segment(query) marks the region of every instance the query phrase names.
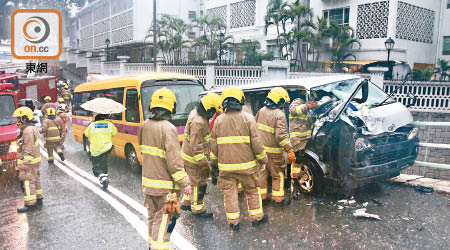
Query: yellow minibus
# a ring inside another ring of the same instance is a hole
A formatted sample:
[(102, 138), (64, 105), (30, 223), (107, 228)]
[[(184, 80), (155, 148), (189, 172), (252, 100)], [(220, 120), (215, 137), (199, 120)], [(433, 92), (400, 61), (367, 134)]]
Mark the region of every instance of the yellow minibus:
[(112, 140), (114, 146), (113, 153), (119, 157), (126, 158), (133, 171), (138, 171), (140, 165), (142, 161), (137, 136), (138, 130), (142, 123), (149, 115), (149, 106), (151, 97), (154, 91), (165, 86), (170, 89), (175, 93), (177, 101), (176, 108), (176, 114), (172, 116), (171, 122), (177, 127), (179, 142), (183, 140), (184, 129), (190, 111), (195, 107), (195, 103), (199, 101), (199, 95), (204, 89), (203, 85), (193, 76), (176, 73), (162, 72), (156, 73), (142, 73), (103, 80), (81, 84), (75, 88), (73, 96), (72, 125), (75, 140), (83, 144), (85, 151), (89, 152), (89, 141), (83, 134), (86, 128), (92, 120), (92, 113), (81, 108), (81, 104), (98, 97), (103, 97), (110, 98), (122, 104), (127, 108), (124, 112), (111, 115), (111, 120), (118, 129), (118, 134)]

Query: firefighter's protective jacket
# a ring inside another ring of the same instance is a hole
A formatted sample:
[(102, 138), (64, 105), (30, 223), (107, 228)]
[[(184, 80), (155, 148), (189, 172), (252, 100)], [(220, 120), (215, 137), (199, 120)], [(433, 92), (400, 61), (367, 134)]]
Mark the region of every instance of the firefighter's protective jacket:
[(183, 161), (178, 140), (178, 135), (177, 130), (173, 124), (166, 120), (147, 119), (142, 125), (138, 132), (139, 143), (142, 156), (142, 184), (143, 192), (148, 195), (159, 196), (164, 195), (175, 190), (179, 190), (189, 185), (189, 180), (183, 166)]
[(117, 129), (113, 123), (109, 121), (105, 120), (98, 120), (100, 121), (95, 121), (91, 123), (85, 131), (84, 134), (89, 140), (90, 144), (90, 151), (92, 156), (95, 157), (100, 155), (106, 152), (111, 149), (113, 145), (112, 142), (112, 137), (117, 134)]
[(40, 149), (40, 143), (39, 132), (37, 128), (33, 126), (29, 125), (23, 129), (23, 131), (18, 139), (18, 165), (23, 165), (32, 166), (39, 165), (41, 160)]
[(261, 164), (267, 163), (267, 158), (256, 124), (255, 118), (249, 113), (242, 111), (228, 111), (217, 118), (215, 122), (211, 137), (211, 151), (210, 156), (213, 165), (218, 165), (220, 175), (224, 176), (235, 173), (247, 175), (255, 174), (257, 161)]
[(59, 143), (61, 139), (63, 128), (62, 120), (57, 116), (56, 115), (55, 119), (50, 119), (46, 118), (43, 123), (41, 131), (42, 134), (44, 134), (46, 142), (51, 142)]
[(193, 167), (200, 166), (204, 165), (208, 163), (207, 159), (207, 155), (209, 150), (209, 143), (210, 139), (209, 126), (208, 122), (206, 118), (199, 115), (196, 109), (191, 111), (186, 124), (182, 148), (182, 155), (185, 165)]
[(261, 140), (264, 146), (265, 151), (269, 158), (283, 159), (283, 151), (287, 152), (292, 149), (288, 134), (285, 114), (282, 110), (278, 108), (273, 109), (266, 107), (261, 108), (256, 115), (256, 124), (258, 129), (261, 136)]
[(49, 108), (55, 108), (56, 111), (58, 109), (58, 105), (55, 103), (50, 103), (52, 102), (43, 104), (43, 106), (41, 108), (41, 112), (44, 117), (46, 114), (46, 110)]
[(307, 113), (308, 108), (302, 99), (297, 98), (290, 104), (289, 111), (289, 130), (290, 140), (295, 152), (296, 151), (301, 150), (306, 146), (306, 142), (311, 138), (312, 129), (313, 125)]
[(70, 90), (66, 89), (62, 89), (61, 91), (61, 95), (64, 100), (69, 100), (71, 99), (71, 95)]

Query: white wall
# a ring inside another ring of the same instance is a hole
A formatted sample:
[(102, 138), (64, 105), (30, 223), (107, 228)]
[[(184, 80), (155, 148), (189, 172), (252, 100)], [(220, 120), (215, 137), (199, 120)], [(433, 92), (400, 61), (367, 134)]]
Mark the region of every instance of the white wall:
[(440, 59), (446, 60), (450, 61), (450, 55), (443, 55), (443, 37), (446, 36), (450, 36), (450, 9), (447, 9), (447, 0), (441, 0), (443, 12), (442, 13), (442, 19), (440, 25), (440, 33), (438, 36), (439, 42), (438, 49), (437, 53), (438, 53)]
[[(406, 62), (412, 67), (416, 63), (422, 63), (433, 64), (436, 60), (436, 53), (438, 34), (440, 7), (440, 0), (430, 0), (426, 1), (420, 0), (401, 0), (404, 2), (414, 5), (433, 10), (435, 11), (435, 21), (433, 37), (433, 43), (431, 44), (400, 39), (395, 38), (396, 28), (398, 0), (390, 0), (389, 7), (389, 16), (387, 37), (392, 37), (395, 41), (395, 47), (391, 54), (390, 59)], [(316, 1), (311, 1), (311, 6), (317, 16), (322, 16), (322, 11), (328, 9), (350, 7), (350, 17), (349, 24), (356, 32), (357, 22), (357, 5), (382, 1), (383, 0), (318, 0)], [(387, 52), (385, 48), (384, 41), (388, 38), (377, 38), (375, 39), (361, 39), (361, 50), (352, 52), (357, 56), (357, 60), (387, 60)], [(320, 60), (330, 60), (330, 53), (323, 53)]]

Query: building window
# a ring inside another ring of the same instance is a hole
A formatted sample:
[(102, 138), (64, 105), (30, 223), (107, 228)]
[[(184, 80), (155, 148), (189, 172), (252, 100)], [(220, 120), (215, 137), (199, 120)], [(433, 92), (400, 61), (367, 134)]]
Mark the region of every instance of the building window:
[(444, 36), (443, 39), (443, 55), (450, 55), (450, 36)]
[(447, 8), (450, 9), (450, 0), (447, 0)]
[(350, 8), (348, 7), (344, 8), (340, 8), (325, 10), (323, 12), (323, 18), (327, 20), (334, 20), (337, 24), (342, 25), (348, 25), (349, 23), (349, 16)]
[(196, 19), (196, 12), (194, 11), (188, 11), (188, 16), (189, 20), (193, 20)]
[(191, 31), (190, 30), (187, 34), (187, 37), (190, 39), (194, 39), (196, 35), (196, 33)]

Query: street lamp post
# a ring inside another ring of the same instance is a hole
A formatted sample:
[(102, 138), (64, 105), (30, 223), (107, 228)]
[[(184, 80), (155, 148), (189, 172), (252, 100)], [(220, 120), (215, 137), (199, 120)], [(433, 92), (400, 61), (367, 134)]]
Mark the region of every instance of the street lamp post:
[(223, 64), (222, 63), (222, 44), (224, 40), (224, 34), (225, 33), (221, 32), (216, 36), (218, 36), (219, 44), (219, 65)]
[(392, 79), (392, 65), (390, 61), (390, 53), (393, 48), (394, 48), (395, 42), (390, 36), (385, 42), (385, 47), (388, 52), (387, 62), (388, 66), (388, 78), (391, 79)]
[(105, 41), (106, 47), (106, 58), (108, 59), (106, 59), (108, 62), (109, 58), (109, 50), (110, 40), (108, 37)]

